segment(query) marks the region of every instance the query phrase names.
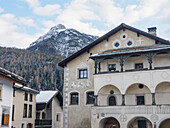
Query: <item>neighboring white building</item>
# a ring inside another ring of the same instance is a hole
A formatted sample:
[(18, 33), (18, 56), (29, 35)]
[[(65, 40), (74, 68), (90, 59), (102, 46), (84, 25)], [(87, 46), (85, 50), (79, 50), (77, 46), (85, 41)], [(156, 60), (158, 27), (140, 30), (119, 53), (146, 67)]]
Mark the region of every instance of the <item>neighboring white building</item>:
[(170, 43), (169, 41), (156, 36), (156, 27), (149, 28), (149, 33), (143, 31), (125, 24), (122, 24), (117, 27), (83, 48), (79, 51), (60, 62), (59, 65), (64, 68), (63, 106), (63, 128), (170, 128), (170, 54)]
[(61, 93), (57, 90), (55, 91), (51, 91), (45, 90), (47, 91), (40, 91), (36, 98), (36, 116), (35, 127), (38, 128), (62, 128), (63, 118), (63, 112), (62, 107), (63, 101)]
[(13, 98), (13, 87), (15, 84), (16, 83), (23, 85), (25, 85), (26, 84), (23, 79), (23, 78), (9, 71), (2, 68), (0, 68), (0, 127), (7, 128), (11, 128), (12, 120), (12, 114)]

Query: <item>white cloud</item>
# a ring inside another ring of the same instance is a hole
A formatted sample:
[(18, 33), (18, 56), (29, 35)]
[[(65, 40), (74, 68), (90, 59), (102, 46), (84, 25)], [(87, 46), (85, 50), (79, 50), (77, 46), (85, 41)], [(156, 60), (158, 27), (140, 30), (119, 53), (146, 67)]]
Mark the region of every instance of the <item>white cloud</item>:
[(34, 20), (27, 17), (20, 17), (19, 20), (20, 23), (24, 25), (32, 27), (36, 27), (36, 23), (35, 25)]
[(28, 6), (35, 7), (36, 7), (40, 5), (39, 0), (26, 0), (26, 2), (30, 5)]
[(61, 12), (60, 5), (56, 4), (52, 5), (48, 4), (48, 5), (43, 6), (45, 7), (35, 7), (34, 9), (34, 13), (41, 16), (52, 16), (60, 13)]
[(0, 40), (1, 38), (0, 42), (1, 46), (16, 47), (21, 48), (25, 48), (29, 46), (30, 44), (31, 43), (37, 39), (42, 33), (41, 34), (39, 33), (34, 34), (36, 35), (32, 35), (22, 32), (17, 31), (19, 30), (19, 29), (17, 25), (18, 24), (20, 24), (20, 20), (19, 20), (14, 16), (16, 15), (10, 14), (2, 14), (4, 15), (0, 15)]
[(2, 8), (0, 8), (0, 13), (4, 12), (4, 9)]

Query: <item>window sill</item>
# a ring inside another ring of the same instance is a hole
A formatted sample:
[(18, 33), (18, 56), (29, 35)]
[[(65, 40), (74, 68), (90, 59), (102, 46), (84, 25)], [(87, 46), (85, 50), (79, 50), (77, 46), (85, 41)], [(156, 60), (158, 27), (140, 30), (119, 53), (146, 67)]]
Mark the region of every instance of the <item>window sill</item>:
[(89, 79), (87, 78), (76, 78), (79, 79)]

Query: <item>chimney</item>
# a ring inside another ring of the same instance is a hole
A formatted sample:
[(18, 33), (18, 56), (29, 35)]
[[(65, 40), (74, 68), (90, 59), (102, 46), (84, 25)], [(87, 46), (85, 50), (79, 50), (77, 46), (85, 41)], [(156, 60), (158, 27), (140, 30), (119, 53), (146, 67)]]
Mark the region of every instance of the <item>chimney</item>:
[(156, 30), (158, 29), (155, 27), (151, 27), (149, 28), (148, 29), (148, 33), (153, 35), (156, 36), (157, 36)]

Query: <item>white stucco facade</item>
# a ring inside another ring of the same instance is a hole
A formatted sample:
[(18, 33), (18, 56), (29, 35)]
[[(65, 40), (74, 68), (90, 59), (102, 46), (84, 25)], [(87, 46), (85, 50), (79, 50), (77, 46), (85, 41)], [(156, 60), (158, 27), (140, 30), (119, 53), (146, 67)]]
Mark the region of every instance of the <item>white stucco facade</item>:
[[(12, 120), (12, 113), (13, 97), (13, 89), (12, 85), (13, 87), (13, 82), (10, 81), (0, 77), (0, 85), (2, 90), (1, 93), (0, 108), (0, 127), (7, 128), (11, 128)], [(2, 117), (3, 109), (7, 115), (8, 113), (9, 115), (9, 125), (7, 126), (2, 125)]]

